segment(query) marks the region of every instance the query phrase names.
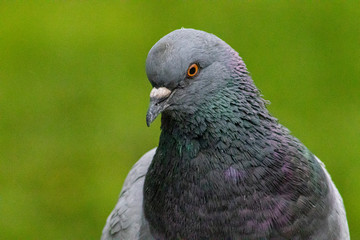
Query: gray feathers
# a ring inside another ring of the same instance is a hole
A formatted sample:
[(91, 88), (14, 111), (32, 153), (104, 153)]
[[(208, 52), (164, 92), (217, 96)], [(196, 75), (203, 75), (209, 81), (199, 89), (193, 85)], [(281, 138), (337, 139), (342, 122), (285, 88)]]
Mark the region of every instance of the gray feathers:
[[(199, 63), (202, 69), (216, 62), (218, 58), (222, 55), (223, 51), (231, 51), (227, 44), (215, 36), (204, 32), (191, 29), (180, 29), (182, 30), (177, 30), (159, 40), (152, 48), (149, 53), (146, 62), (146, 72), (149, 80), (154, 87), (158, 87), (160, 86), (169, 88), (171, 90), (179, 86), (181, 80), (186, 77), (186, 71), (191, 63)], [(226, 57), (223, 61), (217, 63), (225, 63)]]
[[(323, 165), (309, 150), (270, 114), (266, 108), (266, 102), (253, 82), (242, 59), (229, 45), (214, 35), (191, 29), (179, 29), (160, 39), (151, 49), (146, 60), (146, 73), (153, 87), (147, 118), (148, 125), (162, 112), (161, 133), (158, 148), (147, 153), (131, 170), (126, 180), (117, 205), (109, 217), (103, 232), (103, 240), (107, 239), (206, 240), (218, 239), (235, 240), (285, 240), (289, 239), (332, 240), (349, 240), (349, 233), (344, 206), (340, 195)], [(189, 76), (187, 69), (194, 64), (199, 67), (199, 72), (194, 76)]]
[(142, 192), (145, 175), (155, 153), (156, 149), (152, 149), (143, 156), (140, 159), (131, 169), (125, 181), (117, 203), (114, 209), (109, 216), (104, 227), (101, 239), (104, 240), (151, 240), (153, 239), (150, 234), (146, 220), (145, 221), (142, 208), (143, 196)]

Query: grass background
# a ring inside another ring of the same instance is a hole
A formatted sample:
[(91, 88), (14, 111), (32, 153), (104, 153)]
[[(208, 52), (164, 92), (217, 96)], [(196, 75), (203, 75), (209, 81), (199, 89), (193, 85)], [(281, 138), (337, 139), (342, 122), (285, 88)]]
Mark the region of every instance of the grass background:
[(132, 165), (144, 153), (157, 145), (159, 133), (159, 119), (150, 128), (146, 128), (145, 117), (151, 87), (146, 77), (144, 66), (148, 51), (156, 41), (169, 32), (180, 27), (189, 27), (212, 32), (230, 44), (243, 57), (256, 83), (266, 98), (271, 101), (270, 111), (323, 161), (344, 198), (352, 239), (360, 239), (359, 171), (360, 127), (360, 3), (356, 1), (263, 1), (62, 1), (1, 1), (0, 8), (0, 239), (98, 239), (107, 216), (114, 206), (123, 181)]

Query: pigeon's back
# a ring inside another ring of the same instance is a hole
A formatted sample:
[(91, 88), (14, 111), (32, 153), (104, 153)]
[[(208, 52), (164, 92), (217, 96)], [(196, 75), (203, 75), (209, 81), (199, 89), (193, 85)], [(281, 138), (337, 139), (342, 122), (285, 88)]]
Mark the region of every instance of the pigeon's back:
[(114, 209), (109, 216), (103, 229), (101, 240), (152, 240), (147, 222), (144, 217), (142, 205), (143, 203), (143, 187), (145, 175), (152, 160), (156, 149), (152, 149), (140, 158), (130, 171), (125, 181), (117, 203)]

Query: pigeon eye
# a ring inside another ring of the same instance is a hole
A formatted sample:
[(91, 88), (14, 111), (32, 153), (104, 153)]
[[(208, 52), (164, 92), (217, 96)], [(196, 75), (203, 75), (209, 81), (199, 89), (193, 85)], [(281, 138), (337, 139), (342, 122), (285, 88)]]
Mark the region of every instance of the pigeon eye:
[(197, 74), (199, 70), (199, 66), (198, 65), (194, 63), (195, 64), (190, 65), (190, 66), (187, 71), (187, 76), (189, 77), (193, 77)]

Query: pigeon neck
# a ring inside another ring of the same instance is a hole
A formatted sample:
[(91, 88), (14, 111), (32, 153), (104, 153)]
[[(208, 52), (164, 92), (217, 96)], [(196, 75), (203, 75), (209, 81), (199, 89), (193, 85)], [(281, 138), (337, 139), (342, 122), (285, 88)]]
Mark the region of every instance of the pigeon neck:
[(257, 144), (253, 141), (264, 139), (263, 135), (270, 134), (274, 128), (278, 128), (282, 132), (285, 130), (277, 123), (277, 119), (272, 117), (267, 110), (265, 106), (266, 102), (261, 97), (257, 89), (253, 84), (251, 78), (239, 78), (232, 81), (228, 81), (225, 87), (216, 94), (202, 103), (194, 113), (188, 114), (172, 112), (166, 112), (162, 114), (162, 131), (160, 139), (159, 147), (168, 148), (171, 141), (176, 147), (173, 154), (180, 155), (189, 150), (189, 158), (194, 157), (200, 149), (213, 149), (214, 151), (228, 148), (234, 142), (240, 145), (243, 150)]

